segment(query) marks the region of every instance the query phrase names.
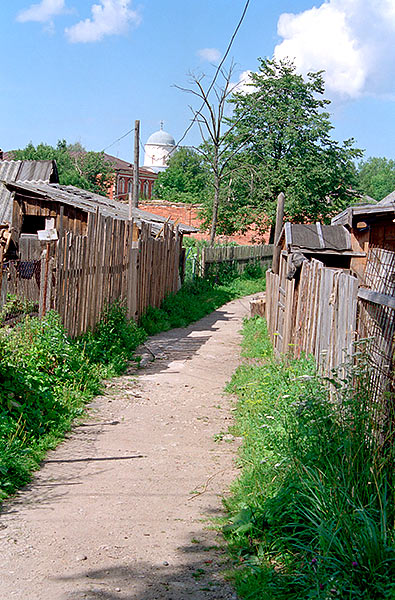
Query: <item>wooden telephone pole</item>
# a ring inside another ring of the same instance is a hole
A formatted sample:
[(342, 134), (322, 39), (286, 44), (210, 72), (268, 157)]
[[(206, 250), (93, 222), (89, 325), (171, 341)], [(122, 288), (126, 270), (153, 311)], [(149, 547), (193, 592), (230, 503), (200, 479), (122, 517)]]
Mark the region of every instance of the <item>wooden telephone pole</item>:
[(134, 153), (133, 181), (132, 192), (128, 192), (129, 214), (129, 219), (132, 219), (132, 209), (138, 207), (139, 197), (139, 151), (140, 129), (140, 121), (135, 119)]
[(135, 124), (134, 152), (134, 162), (133, 185), (133, 207), (138, 207), (139, 197), (139, 151), (140, 129), (140, 121), (136, 119)]

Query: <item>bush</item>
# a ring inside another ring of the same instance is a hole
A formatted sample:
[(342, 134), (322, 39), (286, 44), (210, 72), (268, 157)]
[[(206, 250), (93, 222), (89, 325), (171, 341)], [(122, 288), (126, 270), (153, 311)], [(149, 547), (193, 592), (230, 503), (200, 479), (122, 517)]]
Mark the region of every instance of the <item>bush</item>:
[(69, 427), (73, 419), (82, 413), (82, 404), (101, 390), (99, 371), (67, 336), (60, 322), (59, 316), (54, 313), (50, 313), (42, 320), (27, 317), (24, 322), (7, 332), (3, 330), (0, 334), (1, 349), (0, 360), (0, 498), (12, 492), (18, 487), (29, 480), (31, 470), (37, 467), (45, 450), (53, 446), (55, 442)]

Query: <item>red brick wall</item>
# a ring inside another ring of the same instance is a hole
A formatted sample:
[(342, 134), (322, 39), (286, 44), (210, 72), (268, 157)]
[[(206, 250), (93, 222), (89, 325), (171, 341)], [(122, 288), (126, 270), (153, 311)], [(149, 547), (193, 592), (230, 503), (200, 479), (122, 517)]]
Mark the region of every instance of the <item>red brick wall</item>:
[[(178, 220), (178, 222), (187, 225), (194, 226), (199, 229), (202, 221), (198, 216), (198, 206), (178, 203), (171, 203), (160, 201), (151, 201), (149, 202), (139, 202), (139, 208), (164, 217), (169, 218), (173, 221)], [(249, 245), (255, 243), (268, 243), (269, 233), (262, 238), (256, 239), (256, 233), (253, 227), (246, 234), (237, 234), (230, 236), (217, 235), (217, 240), (223, 243), (232, 242), (242, 245)], [(209, 232), (200, 232), (192, 235), (197, 239), (209, 240)]]

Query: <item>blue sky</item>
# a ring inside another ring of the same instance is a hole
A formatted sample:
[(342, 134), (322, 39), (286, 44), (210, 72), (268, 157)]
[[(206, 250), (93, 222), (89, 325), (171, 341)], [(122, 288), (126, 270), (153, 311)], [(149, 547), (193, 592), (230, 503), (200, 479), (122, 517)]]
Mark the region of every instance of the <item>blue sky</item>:
[[(189, 71), (203, 72), (210, 76), (225, 50), (244, 7), (245, 0), (37, 0), (15, 0), (1, 4), (0, 38), (2, 43), (0, 110), (1, 117), (0, 146), (5, 150), (26, 146), (29, 141), (55, 144), (58, 139), (81, 143), (88, 149), (101, 150), (132, 128), (136, 118), (141, 120), (141, 137), (144, 142), (163, 120), (168, 131), (178, 140), (188, 125), (191, 115), (188, 105), (192, 98), (174, 87), (187, 85)], [(366, 149), (365, 156), (385, 156), (395, 158), (395, 0), (250, 0), (250, 6), (230, 54), (237, 65), (236, 79), (257, 68), (257, 57), (292, 56), (300, 72), (326, 69), (327, 95), (333, 101), (330, 109), (336, 140), (355, 137), (358, 147)], [(133, 138), (129, 135), (106, 151), (127, 160), (133, 159)], [(194, 127), (183, 142), (191, 145), (199, 143), (199, 133)]]

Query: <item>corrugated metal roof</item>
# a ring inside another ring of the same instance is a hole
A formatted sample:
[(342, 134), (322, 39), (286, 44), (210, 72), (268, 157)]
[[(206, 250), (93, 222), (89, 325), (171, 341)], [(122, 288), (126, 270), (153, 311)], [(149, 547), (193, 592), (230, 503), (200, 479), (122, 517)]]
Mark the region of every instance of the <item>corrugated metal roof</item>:
[(58, 173), (55, 161), (49, 160), (44, 161), (24, 160), (2, 160), (0, 163), (0, 223), (6, 222), (10, 224), (12, 216), (12, 192), (1, 182), (30, 181), (43, 182), (58, 181)]
[(333, 226), (323, 225), (319, 223), (309, 224), (298, 224), (286, 223), (280, 235), (279, 242), (285, 238), (286, 247), (290, 249), (302, 249), (323, 252), (326, 250), (341, 252), (351, 250), (351, 241), (350, 234), (345, 227), (341, 225)]
[[(6, 184), (9, 190), (18, 191), (22, 193), (29, 193), (39, 197), (79, 208), (84, 211), (89, 213), (96, 212), (98, 206), (102, 215), (125, 220), (129, 220), (129, 210), (128, 205), (122, 203), (94, 193), (71, 186), (66, 186), (58, 184), (54, 184), (11, 182)], [(139, 226), (142, 221), (152, 223), (153, 231), (158, 232), (167, 219), (161, 216), (152, 214), (133, 207), (132, 214), (134, 219)], [(180, 233), (192, 233), (197, 231), (197, 229), (187, 225), (179, 224)]]
[(58, 181), (56, 162), (52, 160), (45, 161), (23, 160), (18, 173), (16, 181), (42, 182), (47, 183), (52, 182), (54, 183)]
[(0, 163), (0, 223), (11, 221), (12, 208), (11, 197), (11, 193), (1, 182), (2, 181), (15, 181), (22, 161), (6, 161), (2, 160)]

